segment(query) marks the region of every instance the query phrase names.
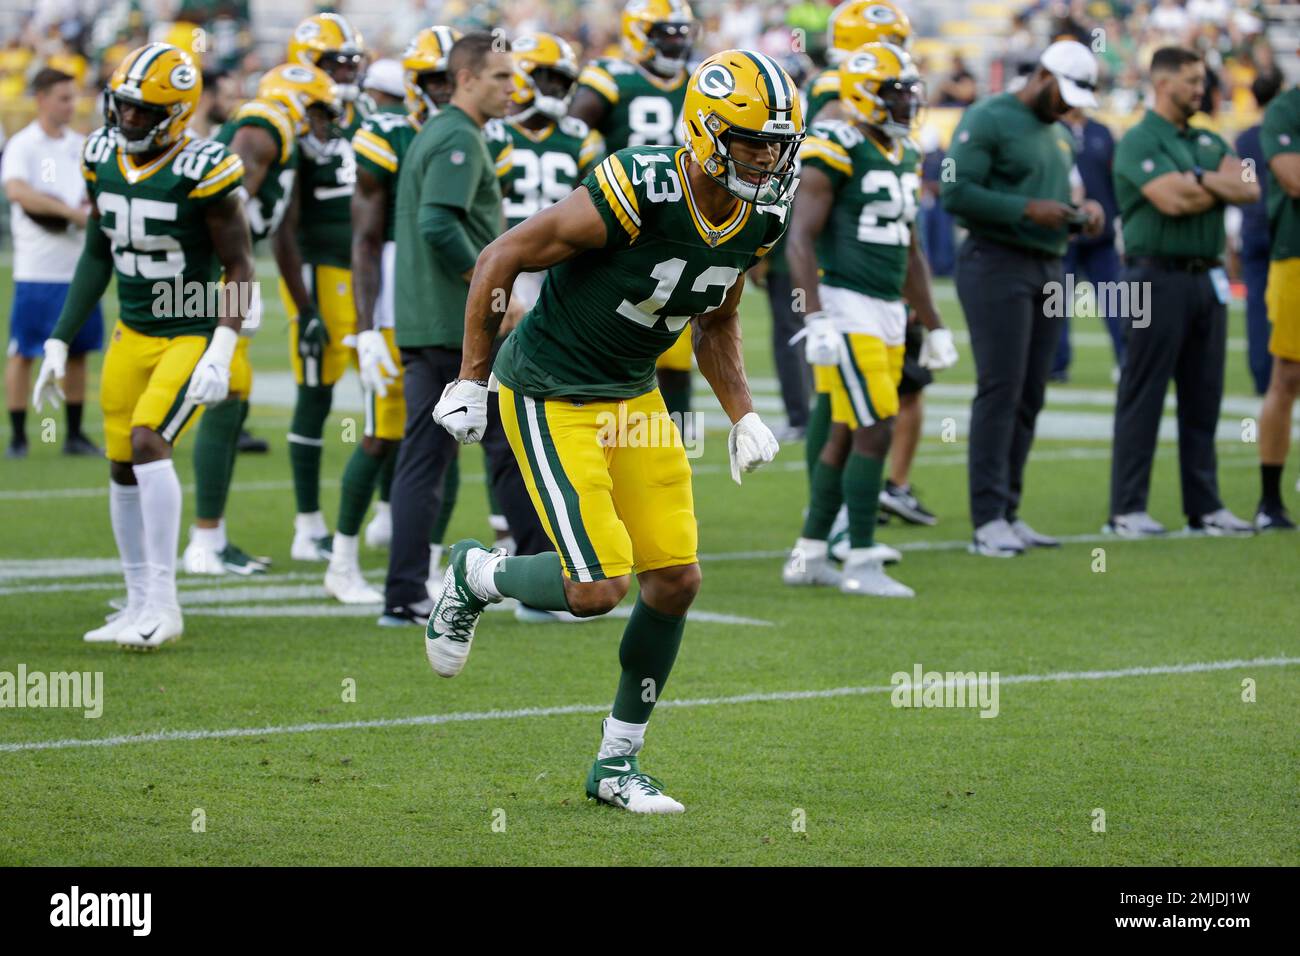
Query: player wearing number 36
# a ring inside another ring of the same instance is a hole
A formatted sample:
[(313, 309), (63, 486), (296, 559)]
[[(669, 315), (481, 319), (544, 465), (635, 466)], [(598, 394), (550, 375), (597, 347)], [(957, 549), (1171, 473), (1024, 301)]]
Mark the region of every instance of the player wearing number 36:
[(504, 307), (493, 290), (510, 287), (520, 271), (549, 269), (537, 302), (501, 350), (492, 369), (499, 383), (501, 418), (538, 513), (558, 553), (509, 558), (468, 540), (455, 543), (444, 587), (427, 628), (426, 652), (436, 673), (454, 677), (464, 666), (478, 619), (485, 606), (509, 596), (531, 606), (590, 616), (608, 612), (624, 598), (634, 571), (641, 587), (619, 650), (622, 673), (596, 762), (586, 784), (588, 796), (637, 812), (680, 812), (683, 807), (637, 766), (646, 725), (675, 659), (688, 610), (700, 584), (690, 467), (680, 440), (622, 447), (607, 423), (648, 417), (660, 433), (668, 415), (655, 381), (655, 362), (690, 322), (698, 365), (733, 424), (728, 440), (733, 479), (773, 459), (778, 444), (754, 410), (743, 366), (738, 310), (746, 270), (767, 253), (784, 231), (794, 179), (794, 156), (805, 135), (798, 93), (788, 75), (766, 55), (732, 49), (705, 60), (690, 79), (685, 101), (686, 146), (629, 147), (603, 160), (568, 197), (534, 215), (487, 246), (478, 259), (466, 307), (462, 367), (433, 414), (460, 442), (477, 442), (484, 428), (489, 382), (488, 353)]

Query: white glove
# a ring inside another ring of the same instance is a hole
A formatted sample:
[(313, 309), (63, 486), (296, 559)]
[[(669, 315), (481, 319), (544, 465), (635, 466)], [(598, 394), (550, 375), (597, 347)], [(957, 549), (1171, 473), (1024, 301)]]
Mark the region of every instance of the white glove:
[(934, 371), (951, 368), (957, 363), (959, 356), (950, 330), (946, 328), (938, 328), (928, 332), (920, 350), (919, 362), (922, 367)]
[(740, 485), (742, 472), (752, 472), (761, 465), (771, 462), (779, 450), (778, 442), (771, 431), (755, 412), (749, 412), (733, 425), (728, 437), (728, 448), (733, 480)]
[(33, 392), (33, 404), (35, 411), (39, 412), (47, 399), (54, 409), (58, 409), (65, 396), (60, 383), (65, 378), (68, 353), (68, 345), (61, 340), (50, 338), (44, 342), (44, 358), (37, 377)]
[(488, 386), (478, 382), (457, 379), (447, 385), (433, 412), (434, 420), (462, 444), (474, 444), (482, 438), (487, 426), (487, 410)]
[(355, 337), (355, 346), (358, 356), (359, 372), (363, 388), (385, 398), (388, 393), (387, 383), (398, 376), (399, 370), (393, 361), (386, 342), (381, 332), (375, 329), (368, 329), (357, 333)]
[(813, 366), (838, 366), (840, 361), (843, 339), (837, 328), (835, 321), (827, 312), (820, 311), (806, 315), (804, 328), (789, 340), (792, 345), (803, 339), (806, 361)]
[(238, 337), (235, 330), (226, 326), (218, 326), (214, 331), (209, 346), (199, 360), (192, 373), (186, 399), (195, 403), (209, 405), (223, 401), (229, 395), (230, 367)]

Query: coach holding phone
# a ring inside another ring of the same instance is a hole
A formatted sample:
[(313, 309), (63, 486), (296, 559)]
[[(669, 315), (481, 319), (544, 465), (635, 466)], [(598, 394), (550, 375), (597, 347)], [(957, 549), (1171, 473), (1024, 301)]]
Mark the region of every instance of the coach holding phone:
[(1225, 247), (1224, 206), (1257, 201), (1260, 188), (1224, 140), (1211, 131), (1188, 126), (1188, 120), (1199, 109), (1205, 89), (1205, 65), (1196, 53), (1179, 47), (1163, 47), (1154, 53), (1150, 71), (1155, 103), (1117, 145), (1113, 175), (1122, 218), (1127, 265), (1123, 278), (1147, 305), (1146, 315), (1132, 315), (1126, 329), (1126, 356), (1117, 395), (1114, 427), (1109, 531), (1131, 538), (1163, 534), (1166, 529), (1147, 512), (1150, 477), (1169, 380), (1176, 382), (1180, 478), (1184, 511), (1191, 530), (1218, 535), (1251, 534), (1253, 527), (1224, 508), (1218, 490), (1215, 438), (1224, 386), (1228, 284), (1221, 260)]
[(1094, 200), (1077, 209), (1070, 204), (1074, 139), (1058, 121), (1071, 107), (1095, 107), (1096, 62), (1088, 48), (1075, 41), (1058, 41), (1047, 48), (1036, 69), (1017, 92), (992, 96), (967, 110), (955, 132), (942, 178), (941, 202), (970, 232), (957, 257), (956, 288), (967, 322), (977, 374), (977, 389), (971, 410), (968, 475), (974, 554), (1010, 558), (1032, 547), (1055, 547), (1059, 542), (1037, 532), (1018, 517), (1025, 467), (1065, 313), (1048, 307), (1048, 298), (1061, 296), (1062, 262), (1072, 227), (1096, 236), (1104, 226), (1104, 212)]

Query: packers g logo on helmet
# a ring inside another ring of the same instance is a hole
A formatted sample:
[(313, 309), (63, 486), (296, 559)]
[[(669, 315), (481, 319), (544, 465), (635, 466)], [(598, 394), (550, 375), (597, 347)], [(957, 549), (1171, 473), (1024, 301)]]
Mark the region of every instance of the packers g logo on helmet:
[(693, 12), (685, 0), (630, 0), (624, 9), (621, 20), (621, 44), (627, 59), (666, 77), (676, 75), (689, 59), (695, 24)]
[[(524, 34), (513, 42), (511, 52), (514, 68), (514, 91), (511, 97), (513, 102), (525, 108), (515, 114), (516, 118), (525, 118), (535, 112), (554, 120), (559, 120), (567, 114), (574, 93), (579, 72), (576, 55), (567, 41), (551, 33)], [(548, 94), (540, 88), (539, 78), (552, 90)]]
[(849, 118), (879, 129), (893, 140), (909, 135), (914, 127), (920, 109), (924, 104), (924, 90), (919, 73), (907, 52), (901, 48), (888, 43), (871, 43), (848, 54), (839, 65), (840, 101)]
[(850, 0), (835, 8), (829, 20), (827, 42), (827, 59), (833, 64), (837, 64), (849, 53), (868, 43), (886, 42), (906, 49), (910, 46), (912, 31), (909, 19), (891, 0)]
[(429, 96), (421, 81), (423, 75), (431, 73), (445, 73), (447, 69), (447, 58), (452, 48), (462, 35), (459, 31), (451, 27), (439, 25), (421, 30), (412, 40), (402, 57), (401, 62), (404, 69), (408, 111), (419, 121), (437, 113), (440, 105)]
[[(794, 180), (794, 156), (805, 135), (801, 104), (797, 88), (784, 69), (767, 55), (750, 51), (730, 50), (709, 57), (697, 69), (688, 86), (683, 109), (683, 119), (687, 145), (696, 163), (723, 188), (743, 201), (767, 205), (778, 201), (788, 193)], [(777, 158), (771, 169), (743, 162), (733, 154), (737, 139), (757, 147), (772, 144), (779, 146)]]
[(305, 135), (309, 130), (307, 111), (310, 106), (317, 105), (325, 107), (335, 119), (342, 115), (343, 106), (337, 85), (321, 68), (293, 63), (280, 64), (262, 76), (257, 89), (258, 98), (276, 103), (286, 110), (299, 136)]
[(361, 69), (365, 54), (363, 38), (344, 17), (335, 13), (321, 13), (310, 17), (298, 24), (293, 33), (287, 47), (286, 59), (288, 63), (322, 68), (329, 72), (334, 63), (354, 65), (357, 71), (355, 82), (337, 83), (340, 96), (346, 102), (353, 102), (360, 93)]
[[(109, 81), (104, 103), (106, 125), (116, 131), (123, 151), (130, 154), (148, 153), (170, 147), (183, 137), (200, 98), (202, 86), (201, 75), (188, 52), (166, 43), (152, 43), (132, 51), (115, 70)], [(157, 121), (148, 129), (126, 128), (122, 125), (121, 104), (129, 104), (157, 115)]]

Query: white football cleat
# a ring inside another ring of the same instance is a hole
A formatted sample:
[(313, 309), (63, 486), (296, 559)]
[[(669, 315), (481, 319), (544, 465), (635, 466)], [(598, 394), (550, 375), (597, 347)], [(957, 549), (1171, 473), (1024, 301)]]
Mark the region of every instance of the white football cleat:
[(653, 814), (669, 814), (684, 813), (685, 806), (665, 793), (661, 782), (640, 770), (636, 754), (596, 759), (586, 783), (586, 793), (591, 798), (634, 813)]
[(391, 511), (388, 502), (377, 502), (377, 511), (366, 527), (364, 533), (364, 539), (367, 547), (373, 549), (387, 549), (391, 542), (392, 532)]
[(477, 540), (467, 539), (458, 542), (449, 549), (450, 558), (439, 598), (435, 604), (426, 628), (426, 657), (435, 673), (443, 677), (455, 677), (461, 672), (469, 655), (479, 617), (487, 605), (501, 599), (490, 595), (482, 585), (486, 567), (494, 567), (501, 554), (485, 547)]
[(125, 610), (119, 610), (108, 616), (105, 624), (84, 634), (83, 641), (91, 643), (103, 643), (114, 642), (122, 631), (133, 623), (134, 615)]
[(366, 581), (361, 572), (360, 568), (354, 565), (346, 566), (337, 566), (332, 561), (324, 576), (324, 588), (328, 594), (344, 604), (364, 605), (384, 603), (384, 595)]
[(303, 561), (328, 561), (332, 553), (332, 538), (320, 512), (295, 515), (294, 524), (295, 531), (291, 547), (291, 559)]
[(844, 569), (840, 589), (842, 593), (867, 596), (904, 598), (914, 598), (914, 591), (905, 585), (889, 577), (883, 569), (883, 564), (879, 559), (865, 557), (866, 548), (850, 553), (850, 558)]
[(116, 637), (116, 643), (120, 646), (134, 649), (147, 650), (154, 649), (168, 642), (178, 640), (183, 632), (183, 622), (179, 608), (146, 607), (131, 625), (123, 629)]
[(882, 543), (877, 543), (868, 548), (859, 549), (865, 557), (879, 560), (886, 565), (897, 564), (901, 562), (902, 556), (898, 550)]
[(828, 556), (826, 542), (817, 542), (800, 538), (792, 549), (782, 570), (782, 581), (789, 586), (816, 586), (839, 587), (841, 580), (841, 572), (832, 565)]

